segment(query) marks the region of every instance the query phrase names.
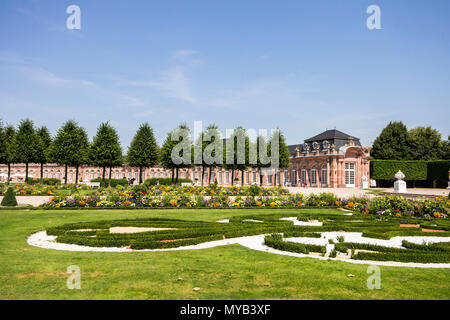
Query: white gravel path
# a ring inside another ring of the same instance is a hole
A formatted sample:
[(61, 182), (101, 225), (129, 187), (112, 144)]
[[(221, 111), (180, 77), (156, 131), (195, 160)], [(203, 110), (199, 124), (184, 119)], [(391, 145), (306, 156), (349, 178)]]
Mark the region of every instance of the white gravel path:
[[(450, 268), (450, 263), (441, 264), (439, 263), (412, 263), (358, 260), (331, 258), (327, 257), (288, 252), (271, 248), (264, 245), (264, 235), (251, 236), (214, 241), (188, 246), (175, 248), (134, 250), (127, 248), (117, 248), (111, 247), (101, 248), (91, 247), (60, 243), (55, 242), (56, 237), (47, 235), (45, 230), (34, 234), (28, 237), (27, 242), (32, 246), (48, 249), (71, 251), (96, 252), (151, 252), (166, 251), (193, 250), (204, 249), (233, 244), (239, 244), (250, 249), (265, 252), (301, 258), (307, 257), (324, 260), (334, 260), (357, 264), (404, 267), (427, 268)], [(450, 238), (446, 237), (396, 237), (389, 240), (381, 240), (361, 237), (361, 233), (326, 232), (321, 235), (325, 238), (289, 238), (289, 241), (316, 244), (327, 245), (327, 252), (332, 251), (332, 246), (328, 245), (328, 239), (334, 239), (340, 236), (344, 236), (346, 242), (368, 241), (360, 243), (368, 243), (398, 247), (402, 240), (406, 240), (416, 243), (422, 243), (424, 240), (430, 243), (435, 242), (449, 242)]]

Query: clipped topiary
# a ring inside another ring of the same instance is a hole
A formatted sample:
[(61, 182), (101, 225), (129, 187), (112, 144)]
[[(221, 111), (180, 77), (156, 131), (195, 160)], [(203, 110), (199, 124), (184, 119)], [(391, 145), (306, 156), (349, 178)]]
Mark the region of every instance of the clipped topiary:
[(19, 205), (18, 204), (15, 195), (13, 191), (13, 188), (9, 187), (7, 191), (1, 202), (1, 206), (6, 206), (10, 207)]

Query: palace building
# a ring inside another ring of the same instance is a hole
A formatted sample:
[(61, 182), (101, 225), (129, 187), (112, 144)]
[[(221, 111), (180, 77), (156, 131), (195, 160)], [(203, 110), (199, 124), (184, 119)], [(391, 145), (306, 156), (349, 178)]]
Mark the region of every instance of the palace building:
[[(240, 171), (235, 172), (235, 185), (251, 185), (260, 181), (260, 174), (263, 186), (279, 185), (305, 187), (327, 187), (331, 188), (342, 187), (361, 187), (362, 179), (369, 180), (369, 150), (361, 146), (359, 139), (337, 130), (329, 130), (306, 140), (301, 144), (288, 146), (291, 156), (291, 164), (289, 168), (283, 168), (279, 170), (265, 169), (260, 170), (251, 168), (244, 171), (243, 178)], [(220, 185), (227, 186), (232, 185), (232, 171), (221, 168), (216, 168), (211, 171), (205, 170), (203, 185), (216, 181)], [(137, 184), (139, 173), (138, 169), (124, 164), (122, 167), (112, 168), (111, 175), (113, 179), (125, 178), (130, 179), (134, 178)], [(85, 182), (102, 177), (102, 168), (91, 166), (79, 166), (79, 182)], [(158, 166), (146, 168), (143, 173), (143, 180), (151, 178), (172, 178), (172, 171)], [(49, 178), (64, 179), (64, 167), (56, 164), (44, 164), (43, 178)], [(179, 178), (187, 178), (201, 185), (201, 167), (192, 168), (179, 170)], [(14, 182), (23, 181), (25, 176), (25, 164), (11, 164), (10, 178)], [(29, 178), (40, 178), (40, 164), (29, 164)], [(67, 183), (75, 183), (75, 168), (68, 167)], [(6, 165), (0, 165), (0, 182), (6, 181), (8, 169)], [(109, 169), (106, 169), (105, 176), (109, 178)]]

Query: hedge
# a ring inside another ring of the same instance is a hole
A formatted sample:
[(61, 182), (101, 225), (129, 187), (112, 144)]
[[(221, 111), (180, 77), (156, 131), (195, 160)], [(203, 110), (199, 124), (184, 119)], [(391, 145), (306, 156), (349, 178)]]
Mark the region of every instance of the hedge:
[(408, 161), (386, 160), (370, 160), (370, 174), (372, 179), (379, 180), (395, 180), (395, 175), (400, 169), (405, 175), (405, 180), (427, 180), (427, 169), (428, 161)]
[(441, 161), (432, 161), (428, 162), (427, 173), (427, 180), (434, 180), (438, 181), (447, 182), (449, 179), (450, 164), (450, 160), (443, 160)]
[[(53, 185), (61, 184), (61, 180), (56, 178), (44, 178), (43, 180), (43, 184), (46, 185), (50, 185), (55, 186)], [(28, 184), (37, 184), (41, 183), (41, 179), (39, 178), (28, 178), (27, 181)]]
[(400, 169), (405, 175), (405, 181), (441, 181), (448, 182), (448, 173), (450, 169), (450, 160), (426, 161), (419, 161), (410, 160), (412, 161), (390, 160), (370, 160), (371, 174), (371, 178), (377, 180), (395, 180), (395, 175)]
[[(128, 185), (128, 180), (124, 178), (120, 179), (111, 179), (111, 187), (117, 187), (115, 186), (120, 185), (124, 186)], [(92, 182), (98, 182), (102, 183), (102, 186), (107, 187), (105, 186), (109, 186), (109, 179), (105, 179), (103, 183), (103, 181), (102, 178), (96, 178), (89, 181)]]
[[(172, 178), (152, 178), (145, 180), (144, 184), (148, 186), (157, 185), (159, 181), (160, 186), (161, 185), (170, 185), (175, 184), (175, 179), (174, 177), (174, 182), (172, 182)], [(178, 183), (176, 184), (187, 183), (192, 183), (192, 180), (184, 178), (178, 178)]]

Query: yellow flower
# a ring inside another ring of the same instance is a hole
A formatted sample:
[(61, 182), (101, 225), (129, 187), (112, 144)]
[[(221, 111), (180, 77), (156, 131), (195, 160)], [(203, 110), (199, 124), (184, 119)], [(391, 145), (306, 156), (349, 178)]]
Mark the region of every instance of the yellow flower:
[(191, 207), (191, 203), (189, 202), (187, 202), (186, 205), (187, 207)]
[(102, 206), (101, 205), (101, 202), (97, 202), (96, 205), (98, 207)]
[(85, 205), (85, 201), (81, 200), (77, 203), (79, 203), (79, 205), (84, 206)]
[(349, 202), (348, 204), (348, 208), (349, 206), (350, 208), (354, 206), (354, 203), (353, 202)]
[(259, 201), (257, 201), (256, 204), (256, 206), (260, 206), (263, 204)]
[(270, 205), (272, 207), (276, 206), (276, 203), (275, 202), (271, 202)]
[(169, 202), (171, 206), (176, 206), (177, 205), (177, 201), (175, 200), (170, 200), (170, 202)]
[(337, 206), (338, 206), (342, 203), (340, 201), (336, 201), (335, 204)]
[(438, 212), (435, 212), (433, 213), (434, 217), (435, 217), (439, 219), (441, 216), (442, 215)]
[(130, 206), (131, 205), (131, 201), (127, 200), (125, 200), (122, 204), (125, 206)]
[(239, 203), (238, 202), (234, 202), (233, 205), (234, 206), (235, 206), (239, 207)]

